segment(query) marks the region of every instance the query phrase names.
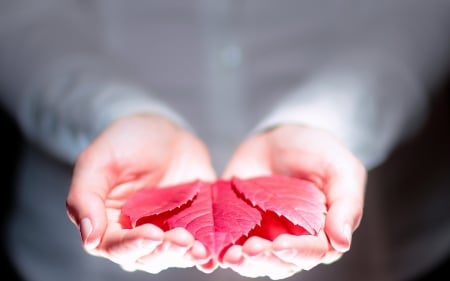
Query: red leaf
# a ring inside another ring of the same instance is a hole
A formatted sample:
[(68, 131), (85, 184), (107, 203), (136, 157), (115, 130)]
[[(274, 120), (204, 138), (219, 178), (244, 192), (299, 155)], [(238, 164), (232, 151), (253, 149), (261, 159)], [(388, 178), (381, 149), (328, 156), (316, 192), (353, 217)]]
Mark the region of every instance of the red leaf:
[(200, 241), (211, 250), (214, 254), (218, 255), (224, 248), (238, 240), (242, 235), (247, 233), (257, 224), (261, 221), (261, 214), (257, 209), (249, 207), (247, 203), (238, 197), (237, 193), (233, 189), (229, 181), (217, 181), (216, 183), (208, 184), (204, 184), (197, 198), (188, 209), (169, 218), (168, 223), (170, 227), (182, 226), (192, 233), (195, 238)]
[(162, 188), (151, 188), (140, 191), (128, 200), (122, 209), (122, 215), (128, 219), (128, 224), (135, 226), (145, 223), (152, 223), (166, 230), (178, 227), (184, 227), (190, 232), (211, 251), (216, 260), (227, 247), (244, 242), (250, 236), (256, 235), (269, 239), (273, 239), (281, 233), (289, 233), (297, 235), (304, 234), (316, 235), (324, 225), (325, 197), (315, 185), (308, 181), (293, 178), (278, 176), (266, 176), (242, 180), (237, 178), (228, 181), (222, 180), (211, 183), (198, 181)]
[(234, 178), (233, 183), (238, 191), (251, 203), (265, 211), (273, 211), (279, 216), (283, 216), (294, 224), (301, 226), (309, 233), (316, 235), (322, 227), (323, 223), (323, 216), (319, 215), (325, 213), (325, 196), (312, 182), (305, 180), (280, 176), (270, 176), (272, 177), (263, 176), (245, 180)]
[(122, 214), (125, 214), (129, 219), (132, 226), (136, 226), (139, 219), (150, 216), (157, 215), (180, 208), (185, 204), (189, 203), (197, 195), (204, 183), (198, 181), (182, 184), (176, 186), (163, 188), (150, 188), (139, 191), (136, 195), (129, 198), (122, 208)]

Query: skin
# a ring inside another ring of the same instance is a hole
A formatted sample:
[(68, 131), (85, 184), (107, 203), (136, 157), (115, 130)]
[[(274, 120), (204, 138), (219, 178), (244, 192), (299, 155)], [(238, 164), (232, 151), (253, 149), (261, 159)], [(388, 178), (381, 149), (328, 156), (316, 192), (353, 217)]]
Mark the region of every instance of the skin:
[[(212, 272), (219, 264), (210, 261), (210, 255), (204, 246), (182, 227), (165, 232), (153, 225), (145, 224), (133, 229), (124, 229), (120, 223), (120, 209), (129, 196), (144, 187), (169, 185), (199, 179), (213, 182), (216, 178), (206, 147), (197, 137), (161, 117), (153, 115), (141, 115), (125, 117), (111, 124), (77, 159), (67, 200), (67, 209), (69, 217), (80, 230), (83, 245), (88, 253), (106, 258), (118, 264), (125, 270), (139, 270), (154, 273), (173, 267), (195, 267), (206, 273)], [(281, 234), (272, 241), (253, 236), (243, 244), (230, 247), (221, 260), (221, 266), (230, 268), (243, 276), (252, 277), (266, 276), (272, 279), (283, 279), (303, 270), (307, 270), (319, 264), (333, 262), (350, 248), (352, 232), (358, 227), (362, 214), (366, 171), (360, 162), (333, 136), (321, 130), (295, 125), (283, 125), (249, 137), (237, 148), (222, 176), (226, 178), (237, 176), (243, 178), (262, 175), (280, 174), (304, 178), (312, 181), (321, 188), (327, 198), (327, 214), (324, 228), (317, 236)]]
[(315, 183), (325, 193), (327, 200), (327, 212), (324, 229), (318, 236), (303, 235), (299, 236), (283, 234), (271, 241), (256, 237), (251, 237), (242, 246), (236, 245), (230, 248), (223, 258), (223, 263), (242, 275), (250, 277), (267, 276), (273, 279), (280, 279), (288, 277), (302, 270), (307, 270), (321, 263), (331, 263), (340, 258), (343, 253), (349, 250), (351, 242), (351, 235), (359, 225), (363, 210), (365, 186), (367, 174), (366, 170), (359, 160), (333, 136), (327, 132), (314, 128), (296, 125), (283, 125), (250, 137), (238, 147), (225, 170), (223, 177), (237, 176), (243, 178), (261, 175), (280, 174), (307, 179)]
[(170, 267), (189, 267), (203, 263), (209, 258), (209, 254), (203, 245), (194, 240), (193, 236), (182, 227), (165, 232), (157, 227), (149, 224), (130, 229), (124, 229), (119, 222), (120, 208), (131, 194), (144, 187), (160, 185), (164, 186), (192, 180), (197, 178), (210, 181), (216, 178), (207, 149), (197, 137), (161, 117), (153, 115), (141, 115), (125, 117), (114, 122), (101, 134), (93, 142), (77, 159), (66, 203), (69, 217), (80, 230), (83, 246), (88, 253), (106, 258), (120, 265), (126, 270), (141, 270), (151, 273), (157, 273)]

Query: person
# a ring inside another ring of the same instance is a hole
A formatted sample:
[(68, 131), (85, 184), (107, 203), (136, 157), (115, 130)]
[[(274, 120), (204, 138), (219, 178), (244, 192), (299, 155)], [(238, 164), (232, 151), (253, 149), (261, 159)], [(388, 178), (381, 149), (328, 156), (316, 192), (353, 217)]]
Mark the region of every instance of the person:
[[(433, 91), (429, 90), (448, 70), (449, 1), (381, 1), (358, 3), (347, 1), (320, 3), (305, 1), (270, 2), (198, 1), (37, 1), (24, 1), (3, 2), (0, 11), (0, 79), (2, 87), (1, 104), (16, 121), (26, 140), (20, 159), (15, 184), (16, 200), (8, 223), (5, 243), (11, 260), (24, 280), (220, 280), (244, 280), (248, 277), (313, 280), (326, 279), (327, 267), (337, 269), (332, 280), (348, 280), (348, 276), (369, 280), (404, 280), (427, 270), (450, 250), (448, 223), (432, 233), (418, 232), (414, 239), (433, 249), (416, 259), (407, 242), (394, 248), (405, 261), (394, 267), (379, 267), (379, 252), (350, 250), (365, 207), (367, 173), (383, 163), (397, 146), (414, 136), (424, 124)], [(235, 176), (244, 178), (263, 174), (281, 174), (309, 179), (319, 185), (327, 199), (327, 212), (324, 229), (316, 236), (281, 235), (272, 241), (253, 236), (243, 244), (231, 247), (224, 256), (224, 269), (208, 262), (209, 252), (182, 227), (165, 232), (150, 224), (124, 230), (118, 222), (120, 208), (131, 194), (145, 187), (170, 185), (195, 179), (210, 180)], [(348, 263), (343, 257), (355, 253), (364, 258), (365, 263)], [(413, 223), (416, 217), (402, 218)]]

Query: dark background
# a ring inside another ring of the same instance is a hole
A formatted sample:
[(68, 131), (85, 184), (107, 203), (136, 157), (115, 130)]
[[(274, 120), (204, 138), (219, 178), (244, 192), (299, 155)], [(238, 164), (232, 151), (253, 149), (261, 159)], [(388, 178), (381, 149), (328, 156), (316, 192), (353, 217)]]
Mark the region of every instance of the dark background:
[[(3, 182), (2, 187), (2, 196), (0, 196), (0, 207), (2, 234), (1, 238), (4, 239), (4, 230), (6, 226), (5, 220), (6, 221), (13, 199), (14, 190), (13, 189), (13, 177), (16, 166), (16, 159), (19, 154), (20, 149), (23, 138), (15, 122), (7, 113), (0, 109), (0, 129), (2, 141), (0, 145), (0, 157)], [(2, 266), (2, 273), (6, 276), (11, 276), (7, 280), (16, 281), (21, 280), (14, 270), (13, 270), (4, 250), (4, 242), (2, 241), (0, 246)]]

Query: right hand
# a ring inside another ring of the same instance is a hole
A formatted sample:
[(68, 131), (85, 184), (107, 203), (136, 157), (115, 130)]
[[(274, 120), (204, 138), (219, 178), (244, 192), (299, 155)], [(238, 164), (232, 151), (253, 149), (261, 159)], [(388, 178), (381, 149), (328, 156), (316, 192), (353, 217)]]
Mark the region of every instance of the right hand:
[[(289, 125), (285, 124), (251, 136), (238, 147), (225, 170), (223, 177), (228, 178), (235, 176), (242, 178), (265, 175), (278, 174), (306, 179), (316, 184), (322, 191), (326, 197), (327, 211), (324, 228), (317, 236), (311, 235), (291, 235), (288, 228), (285, 233), (269, 239), (253, 236), (246, 240), (243, 245), (234, 245), (227, 250), (222, 262), (229, 267), (244, 276), (253, 278), (263, 276), (267, 276), (272, 279), (281, 279), (289, 277), (303, 270), (308, 270), (320, 264), (333, 262), (340, 258), (350, 247), (352, 234), (358, 227), (362, 216), (364, 201), (365, 185), (367, 173), (365, 168), (359, 160), (341, 143), (331, 134), (320, 129), (299, 125)], [(268, 228), (266, 236), (271, 236)]]

